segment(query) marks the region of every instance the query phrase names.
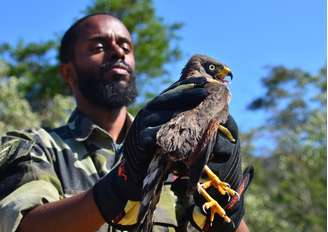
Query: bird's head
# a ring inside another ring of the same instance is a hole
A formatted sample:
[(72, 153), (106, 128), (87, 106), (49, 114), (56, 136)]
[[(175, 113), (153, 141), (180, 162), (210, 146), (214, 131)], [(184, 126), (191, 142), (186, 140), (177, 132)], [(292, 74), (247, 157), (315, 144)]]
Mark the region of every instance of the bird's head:
[(202, 55), (197, 55), (199, 54), (192, 56), (184, 68), (183, 68), (180, 79), (185, 79), (191, 77), (195, 77), (202, 76), (208, 79), (211, 79), (225, 83), (227, 83), (232, 80), (233, 76), (231, 71), (230, 68), (214, 59), (208, 56)]

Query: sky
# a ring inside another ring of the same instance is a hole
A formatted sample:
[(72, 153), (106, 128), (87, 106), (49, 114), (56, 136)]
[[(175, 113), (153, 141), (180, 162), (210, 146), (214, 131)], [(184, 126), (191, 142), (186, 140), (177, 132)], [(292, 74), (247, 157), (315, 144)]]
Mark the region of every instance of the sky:
[[(303, 0), (252, 0), (248, 1), (242, 0), (229, 1), (211, 0), (194, 1), (190, 0), (154, 0), (154, 5), (158, 16), (162, 17), (165, 23), (181, 22), (185, 26), (177, 33), (181, 38), (179, 45), (183, 53), (182, 59), (178, 62), (168, 65), (171, 74), (178, 76), (183, 66), (191, 55), (197, 53), (210, 55), (228, 65), (233, 70), (234, 78), (231, 84), (231, 90), (233, 95), (230, 110), (242, 130), (253, 128), (263, 123), (266, 117), (266, 112), (251, 112), (246, 109), (247, 105), (254, 99), (264, 93), (260, 79), (269, 73), (268, 67), (283, 65), (289, 68), (301, 68), (314, 74), (327, 62), (326, 54), (327, 50), (326, 1), (322, 0), (307, 1)], [(83, 16), (83, 10), (93, 1), (87, 0), (58, 0), (54, 1), (38, 0), (23, 1), (19, 0), (1, 0), (1, 6), (2, 10), (0, 16), (0, 43), (7, 42), (14, 44), (20, 39), (29, 42), (40, 42), (61, 34), (78, 18)]]

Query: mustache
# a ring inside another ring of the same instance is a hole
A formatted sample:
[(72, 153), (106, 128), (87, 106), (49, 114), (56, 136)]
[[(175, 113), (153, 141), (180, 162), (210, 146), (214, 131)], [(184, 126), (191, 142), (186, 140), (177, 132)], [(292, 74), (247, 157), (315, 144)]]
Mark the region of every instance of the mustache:
[(122, 68), (128, 71), (130, 74), (133, 73), (133, 68), (123, 60), (119, 60), (115, 62), (106, 62), (100, 65), (100, 69), (102, 73), (104, 73), (108, 71), (112, 68), (115, 67)]

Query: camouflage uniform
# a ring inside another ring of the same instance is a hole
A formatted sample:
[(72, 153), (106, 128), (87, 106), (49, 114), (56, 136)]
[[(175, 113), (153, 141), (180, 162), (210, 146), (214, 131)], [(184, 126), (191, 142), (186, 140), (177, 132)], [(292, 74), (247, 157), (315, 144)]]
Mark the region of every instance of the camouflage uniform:
[[(0, 232), (15, 231), (23, 217), (25, 211), (42, 204), (59, 200), (88, 190), (103, 176), (107, 173), (119, 159), (116, 154), (116, 150), (121, 144), (115, 144), (110, 135), (80, 112), (74, 111), (66, 125), (53, 129), (31, 129), (24, 131), (9, 132), (1, 138), (0, 161)], [(173, 231), (177, 224), (175, 213), (175, 196), (171, 191), (169, 185), (165, 185), (160, 202), (155, 214), (155, 222), (154, 231)], [(118, 141), (120, 143), (131, 123), (131, 117), (128, 116)], [(116, 231), (106, 224), (101, 227), (99, 231)]]

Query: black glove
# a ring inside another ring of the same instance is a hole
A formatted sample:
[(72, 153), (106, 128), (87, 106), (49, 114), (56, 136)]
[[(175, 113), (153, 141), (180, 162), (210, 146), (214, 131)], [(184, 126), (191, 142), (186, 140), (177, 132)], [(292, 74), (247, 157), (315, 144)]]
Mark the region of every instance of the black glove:
[(95, 201), (104, 219), (109, 223), (114, 223), (124, 216), (124, 209), (128, 201), (140, 201), (141, 197), (142, 182), (148, 167), (156, 148), (156, 134), (160, 126), (182, 111), (188, 110), (198, 105), (208, 94), (207, 90), (203, 87), (206, 82), (205, 78), (191, 78), (174, 84), (147, 104), (137, 115), (128, 133), (121, 150), (122, 154), (122, 160), (114, 169), (97, 183), (93, 189)]
[[(217, 200), (220, 205), (225, 209), (227, 216), (231, 218), (232, 222), (230, 223), (225, 222), (222, 217), (216, 216), (212, 226), (209, 223), (208, 216), (206, 223), (200, 228), (199, 224), (195, 226), (204, 231), (225, 231), (229, 232), (237, 229), (244, 214), (244, 194), (252, 179), (253, 175), (253, 167), (247, 167), (243, 174), (242, 172), (240, 150), (240, 143), (238, 133), (238, 128), (233, 118), (229, 115), (227, 122), (223, 126), (228, 129), (235, 140), (234, 142), (220, 131), (218, 133), (217, 138), (212, 157), (208, 164), (209, 167), (221, 180), (230, 184), (231, 188), (238, 192), (240, 196), (239, 202), (237, 196), (230, 198), (226, 195), (222, 196), (213, 186), (206, 190), (213, 198)], [(203, 197), (196, 193), (194, 197), (196, 205), (201, 208), (204, 203)], [(193, 217), (195, 217), (195, 211), (194, 213)]]

